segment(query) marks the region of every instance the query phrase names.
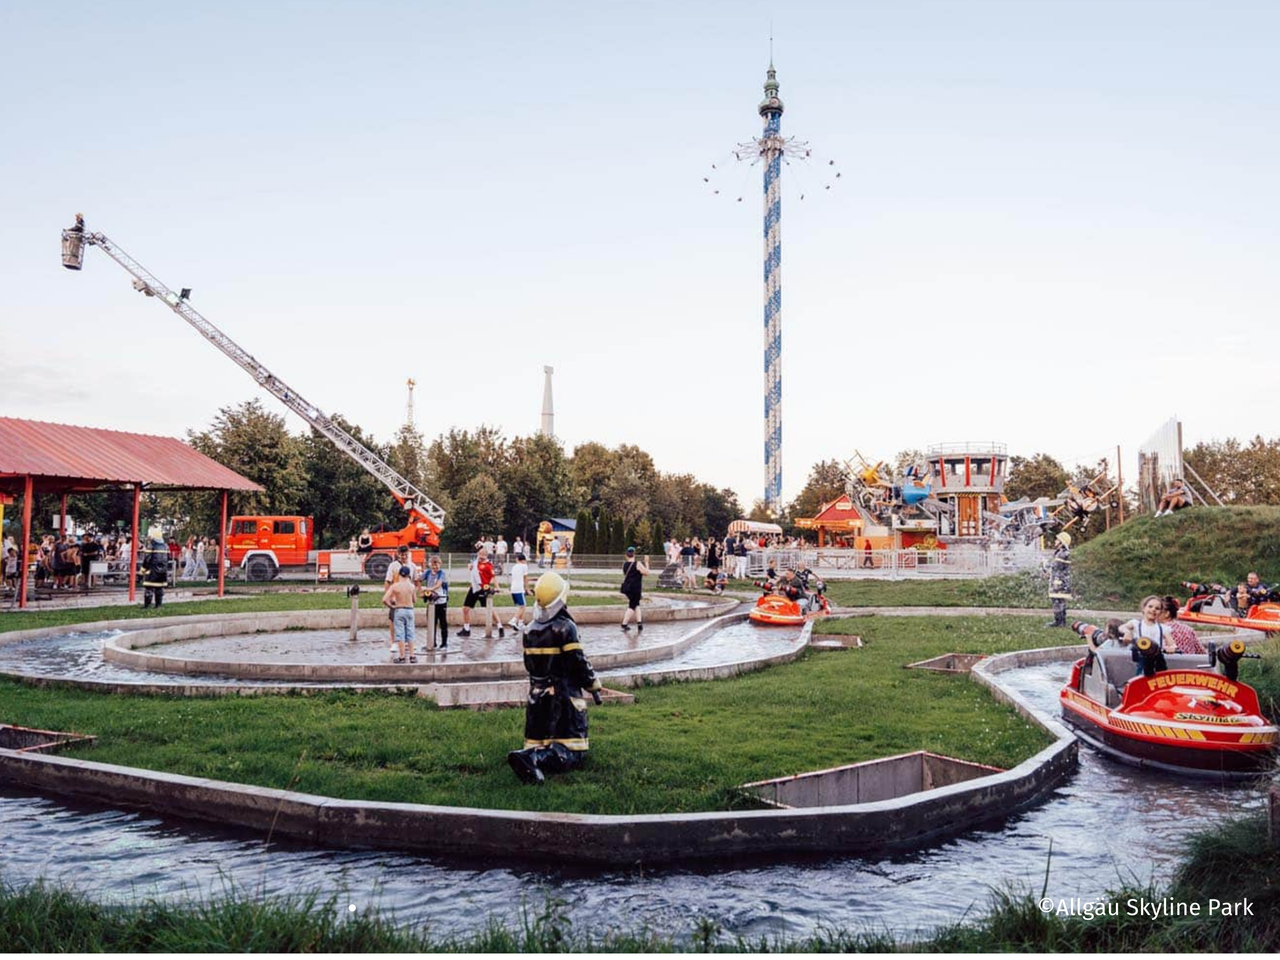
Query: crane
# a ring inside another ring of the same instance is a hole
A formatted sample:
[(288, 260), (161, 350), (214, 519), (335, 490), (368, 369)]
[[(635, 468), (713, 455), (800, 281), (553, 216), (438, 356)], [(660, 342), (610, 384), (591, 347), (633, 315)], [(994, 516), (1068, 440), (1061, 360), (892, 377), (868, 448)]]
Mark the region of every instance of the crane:
[(85, 248), (98, 247), (133, 276), (134, 289), (165, 304), (244, 370), (260, 385), (385, 485), (406, 512), (409, 524), (395, 535), (397, 544), (437, 549), (445, 518), (445, 511), (387, 463), (307, 400), (190, 305), (190, 289), (185, 288), (176, 294), (136, 260), (101, 232), (86, 233), (82, 216), (77, 213), (75, 226), (62, 231), (62, 258), (64, 268), (79, 271), (82, 267)]

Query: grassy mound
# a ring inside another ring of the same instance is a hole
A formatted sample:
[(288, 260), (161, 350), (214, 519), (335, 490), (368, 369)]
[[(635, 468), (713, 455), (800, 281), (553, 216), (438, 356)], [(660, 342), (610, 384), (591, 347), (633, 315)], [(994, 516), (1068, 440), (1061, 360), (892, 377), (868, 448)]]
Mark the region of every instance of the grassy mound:
[(1280, 580), (1280, 507), (1256, 506), (1248, 507), (1197, 507), (1159, 518), (1142, 516), (1095, 538), (1073, 552), (1074, 591), (1092, 604), (1119, 601), (1135, 602), (1150, 593), (1182, 595), (1181, 580), (1237, 584), (1248, 571), (1257, 571), (1265, 582), (1274, 583)]

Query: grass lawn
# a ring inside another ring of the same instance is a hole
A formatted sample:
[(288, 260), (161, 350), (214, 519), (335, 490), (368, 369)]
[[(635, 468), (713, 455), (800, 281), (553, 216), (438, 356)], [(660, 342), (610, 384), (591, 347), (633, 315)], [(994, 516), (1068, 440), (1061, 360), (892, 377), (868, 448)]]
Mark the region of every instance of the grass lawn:
[(884, 618), (849, 619), (845, 627), (863, 635), (869, 645), (860, 650), (807, 654), (798, 662), (732, 680), (642, 688), (634, 705), (592, 709), (592, 756), (584, 768), (536, 790), (520, 786), (504, 763), (505, 753), (521, 744), (523, 713), (517, 709), (482, 712), (437, 709), (430, 701), (382, 693), (248, 698), (135, 697), (38, 688), (0, 680), (0, 719), (29, 726), (97, 734), (98, 745), (71, 755), (102, 761), (347, 798), (503, 808), (629, 814), (726, 809), (744, 803), (733, 791), (736, 784), (924, 748), (1002, 767), (1015, 765), (1049, 743), (1046, 733), (1028, 724), (966, 677), (902, 670), (903, 664), (952, 651), (986, 653), (1066, 642), (1072, 637), (1020, 617)]

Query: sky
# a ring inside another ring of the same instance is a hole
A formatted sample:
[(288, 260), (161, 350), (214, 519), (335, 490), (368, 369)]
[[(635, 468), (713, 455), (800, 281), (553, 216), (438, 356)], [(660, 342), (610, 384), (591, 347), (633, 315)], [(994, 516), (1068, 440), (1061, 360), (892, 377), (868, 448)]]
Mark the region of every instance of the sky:
[(1014, 454), (1050, 453), (1069, 465), (1123, 452), (1128, 482), (1139, 444), (1173, 415), (1183, 420), (1185, 441), (1275, 434), (1274, 314), (1280, 299), (1280, 57), (1280, 3), (1221, 0), (857, 0), (850, 2), (411, 3), (407, 2), (0, 3), (0, 415), (176, 436), (209, 426), (219, 408), (254, 398), (285, 411), (174, 313), (130, 290), (128, 274), (95, 249), (79, 275), (60, 268), (57, 234), (78, 212), (171, 287), (192, 287), (192, 305), (311, 402), (387, 440), (405, 419), (406, 379), (416, 379), (416, 422), (426, 436), (490, 424), (515, 437), (538, 430), (544, 365), (553, 365), (557, 434), (569, 450), (587, 440), (644, 447), (660, 468), (736, 490), (746, 507), (763, 493), (763, 323), (761, 167), (732, 162), (733, 147), (756, 136), (770, 44), (785, 105), (781, 132), (810, 144), (811, 158), (785, 168), (782, 200), (783, 496), (794, 497), (815, 462), (965, 440), (999, 440)]

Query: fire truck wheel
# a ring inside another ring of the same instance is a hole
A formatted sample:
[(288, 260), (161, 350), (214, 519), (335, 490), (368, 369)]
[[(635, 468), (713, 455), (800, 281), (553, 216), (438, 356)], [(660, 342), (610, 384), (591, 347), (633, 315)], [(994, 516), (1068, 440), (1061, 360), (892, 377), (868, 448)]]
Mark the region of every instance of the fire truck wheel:
[(245, 568), (246, 579), (250, 581), (268, 581), (275, 578), (277, 571), (275, 563), (268, 557), (258, 556), (250, 558)]
[(383, 580), (391, 563), (391, 558), (385, 554), (374, 554), (369, 556), (364, 565), (365, 575), (369, 578), (375, 580)]

